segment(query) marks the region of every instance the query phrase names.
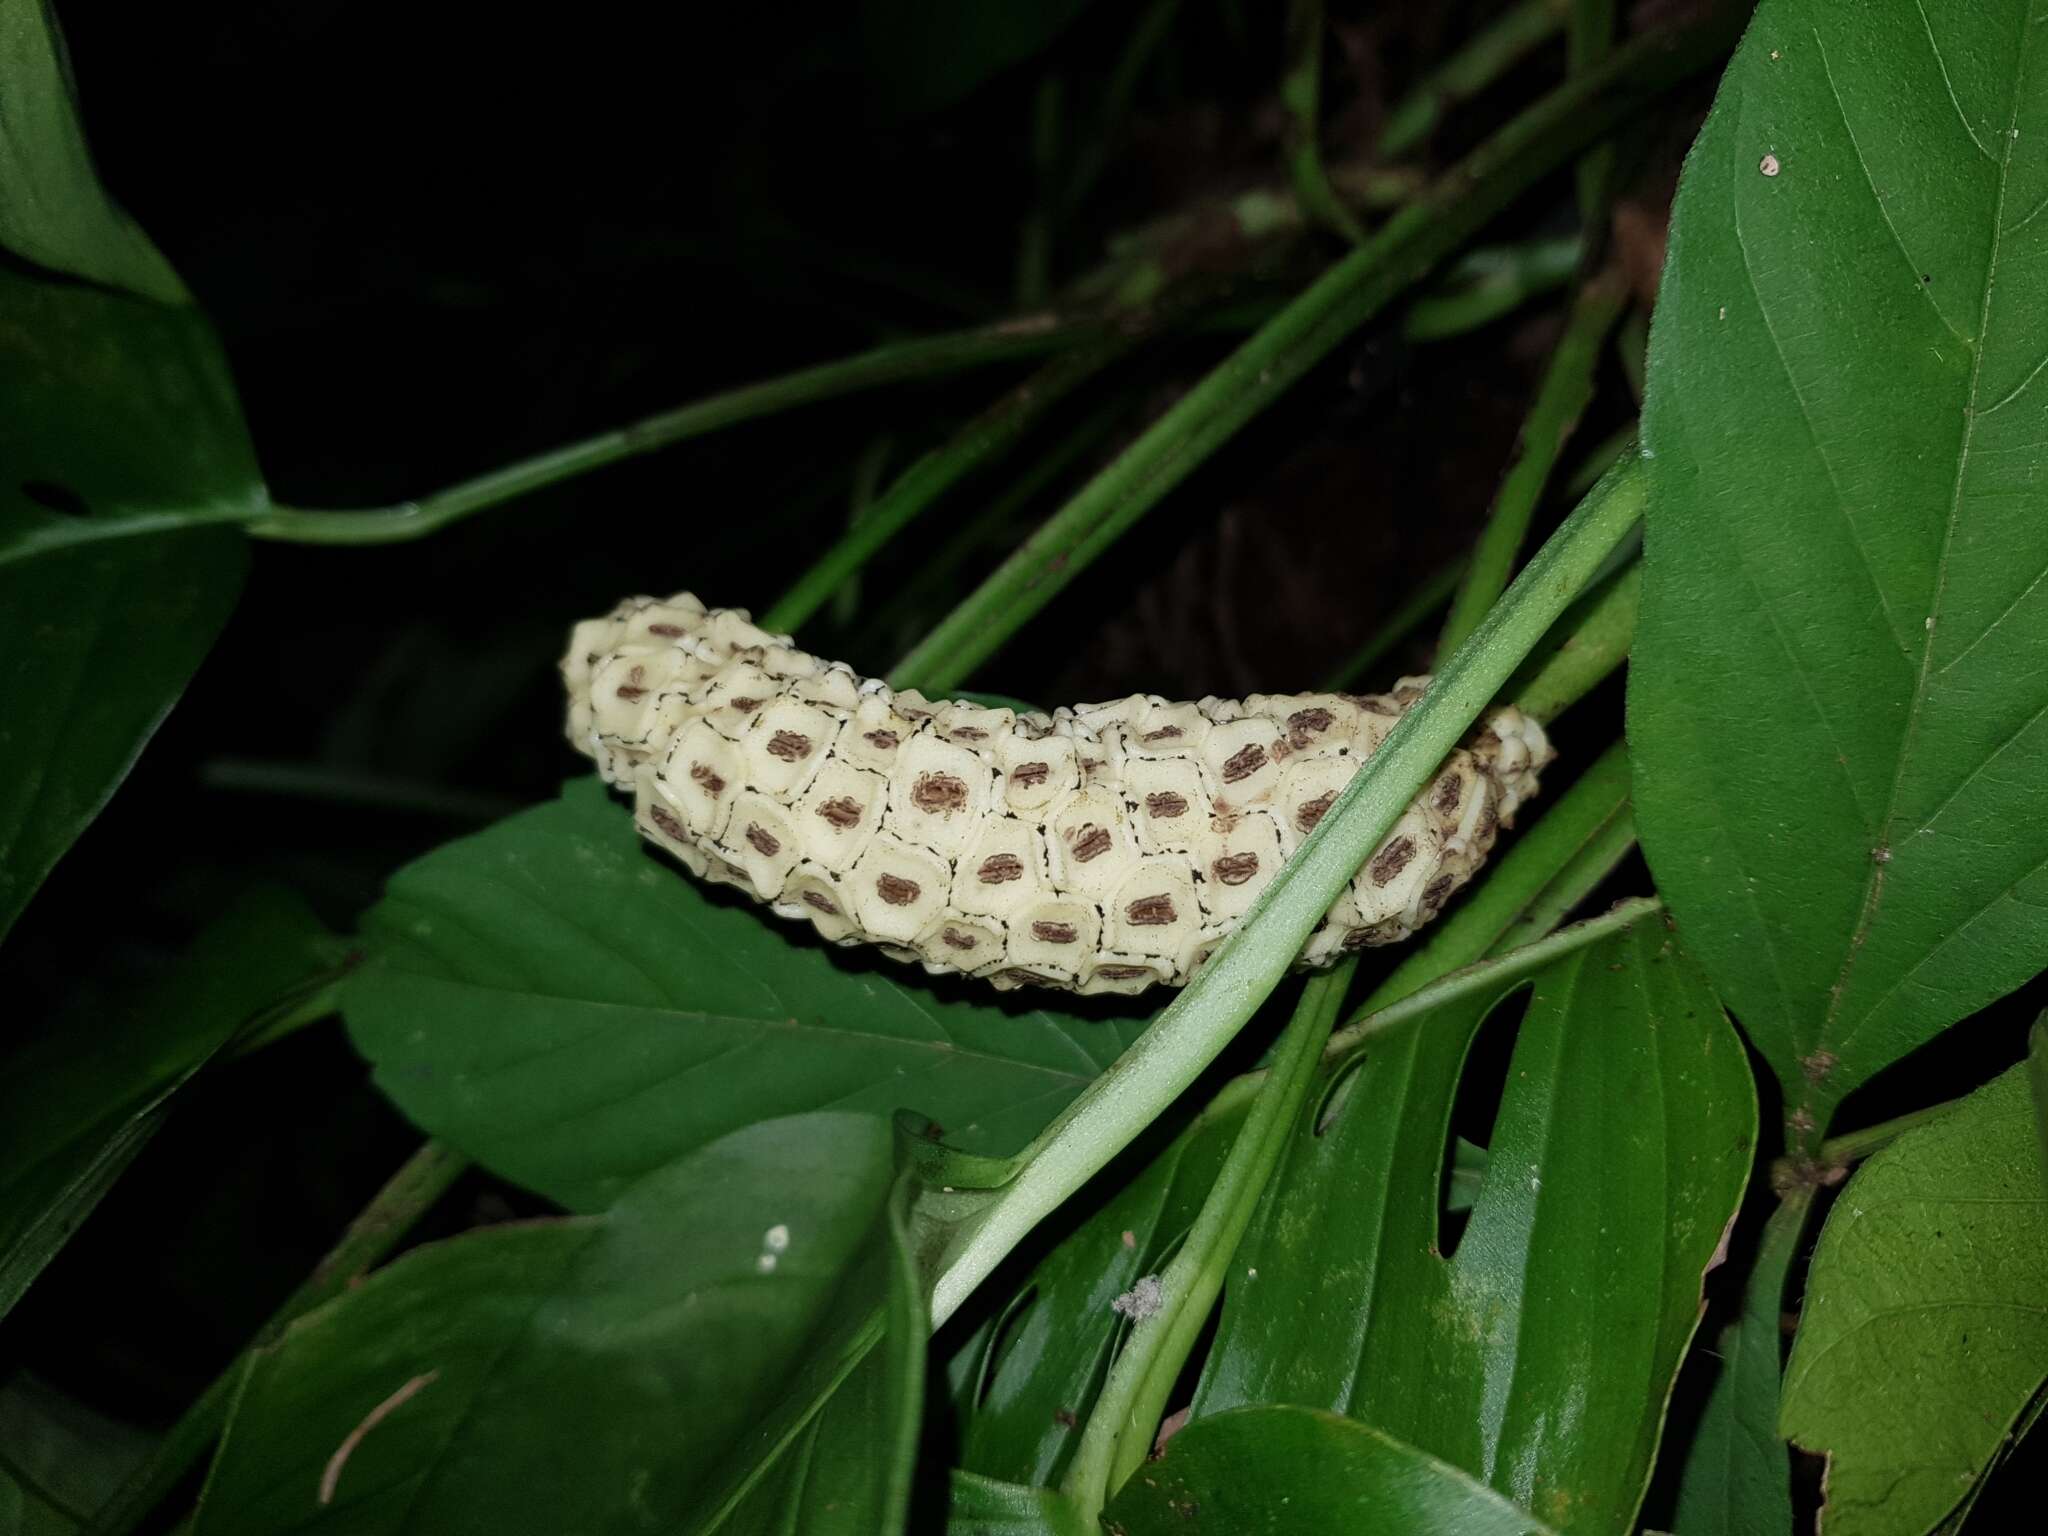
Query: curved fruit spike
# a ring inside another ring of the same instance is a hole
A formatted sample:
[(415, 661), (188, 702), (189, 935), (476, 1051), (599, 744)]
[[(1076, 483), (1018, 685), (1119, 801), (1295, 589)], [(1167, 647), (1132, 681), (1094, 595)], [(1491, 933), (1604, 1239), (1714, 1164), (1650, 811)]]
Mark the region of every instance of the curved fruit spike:
[[(1184, 984), (1272, 879), (1430, 680), (1405, 678), (1387, 695), (1300, 694), (1176, 703), (1146, 695), (1036, 714), (899, 693), (758, 629), (741, 610), (708, 610), (691, 595), (626, 600), (608, 616), (576, 625), (562, 667), (569, 698), (568, 737), (608, 782), (632, 792), (641, 834), (706, 881), (733, 884), (837, 944), (870, 943), (935, 973), (965, 971), (1003, 988), (1034, 984), (1096, 994)], [(1445, 763), (1341, 895), (1302, 951), (1305, 965), (1412, 935), (1474, 874), (1553, 754), (1538, 723), (1509, 707), (1496, 712)]]

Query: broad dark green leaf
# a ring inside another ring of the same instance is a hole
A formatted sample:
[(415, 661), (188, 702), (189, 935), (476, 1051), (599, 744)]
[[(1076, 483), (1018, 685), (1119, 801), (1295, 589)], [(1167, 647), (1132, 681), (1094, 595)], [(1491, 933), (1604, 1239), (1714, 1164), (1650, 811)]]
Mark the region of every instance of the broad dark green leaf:
[(1631, 676), (1629, 732), (1643, 845), (1658, 882), (1717, 987), (1782, 1079), (1794, 1142), (1811, 1144), (1845, 1092), (2048, 964), (2048, 781), (2036, 769), (2048, 728), (2048, 335), (2048, 58), (2032, 0), (1763, 0), (1693, 152), (1677, 199), (1650, 360), (1642, 434), (1651, 472), (1644, 596)]
[(916, 972), (822, 947), (752, 904), (711, 893), (644, 850), (625, 811), (593, 779), (570, 783), (561, 799), (442, 848), (400, 872), (363, 926), (374, 959), (352, 978), (343, 1002), (353, 1036), (386, 1092), (420, 1125), (495, 1171), (579, 1210), (601, 1209), (632, 1178), (750, 1121), (830, 1106), (884, 1114), (911, 1107), (939, 1121), (950, 1144), (1007, 1151), (1023, 1144), (1142, 1030), (1144, 1019), (1081, 1016), (939, 994)]
[(19, 1373), (0, 1383), (0, 1536), (73, 1536), (150, 1451), (153, 1437), (143, 1431), (100, 1415), (27, 1375)]
[(1790, 1450), (1779, 1436), (1777, 1424), (1782, 1375), (1782, 1328), (1788, 1272), (1799, 1251), (1811, 1202), (1810, 1192), (1775, 1206), (1742, 1291), (1739, 1315), (1719, 1330), (1710, 1353), (1715, 1372), (1709, 1396), (1690, 1440), (1683, 1446), (1673, 1530), (1677, 1536), (1746, 1536), (1758, 1532), (1790, 1532), (1794, 1524)]
[(1939, 1522), (1971, 1490), (2048, 1378), (2048, 1201), (2025, 1067), (2014, 1067), (1947, 1114), (1908, 1133), (1867, 1162), (1844, 1189), (1829, 1216), (1809, 1272), (1801, 1323), (1786, 1372), (1781, 1427), (1799, 1446), (1828, 1457), (1825, 1536), (1917, 1536)]
[(963, 5), (954, 0), (865, 0), (862, 9), (869, 63), (895, 111), (912, 116), (936, 110), (963, 99), (994, 75), (1048, 47), (1084, 10), (1089, 0), (1038, 0), (1026, 5)]
[(26, 560), (0, 557), (0, 632), (8, 639), (0, 658), (0, 851), (0, 938), (61, 856), (104, 806), (213, 643), (239, 592), (246, 557), (241, 535), (223, 528), (191, 528), (55, 549)]
[[(1652, 1466), (1664, 1403), (1700, 1311), (1702, 1275), (1714, 1263), (1749, 1173), (1756, 1105), (1745, 1056), (1701, 972), (1662, 922), (1652, 917), (1535, 972), (1441, 1008), (1363, 1051), (1363, 1060), (1305, 1120), (1234, 1263), (1218, 1334), (1195, 1397), (1196, 1420), (1247, 1404), (1286, 1403), (1346, 1413), (1471, 1473), (1563, 1531), (1627, 1532)], [(1480, 1192), (1450, 1256), (1439, 1215), (1449, 1122), (1469, 1048), (1483, 1021), (1526, 985), (1532, 995), (1514, 1040)]]
[[(838, 1436), (830, 1465), (849, 1460), (848, 1427), (803, 1434), (814, 1384), (847, 1385), (884, 1420), (855, 1425), (874, 1448), (902, 1431), (900, 1338), (866, 1354), (892, 1287), (902, 1308), (902, 1250), (888, 1235), (893, 1163), (890, 1127), (873, 1117), (827, 1113), (750, 1126), (642, 1179), (605, 1214), (502, 1226), (417, 1250), (300, 1322), (253, 1362), (204, 1494), (195, 1536), (266, 1536), (282, 1532), (696, 1531), (793, 1437), (800, 1451), (829, 1432)], [(860, 1498), (901, 1482), (868, 1469), (858, 1480)], [(798, 1475), (785, 1487), (797, 1501), (822, 1496)]]
[(239, 592), (246, 556), (237, 532), (191, 526), (246, 514), (263, 501), (262, 484), (219, 344), (158, 252), (109, 201), (93, 175), (63, 67), (61, 45), (42, 0), (18, 0), (0, 16), (0, 256), (0, 363), (0, 632), (8, 641), (0, 660), (0, 933), (2, 937), (52, 866), (103, 806), (214, 641)]
[(206, 928), (163, 980), (113, 1004), (101, 999), (49, 1019), (31, 1038), (7, 1040), (0, 1056), (0, 1311), (3, 1316), (152, 1133), (165, 1100), (239, 1031), (296, 1002), (340, 974), (348, 951), (296, 894), (280, 886), (251, 890)]
[(1384, 1536), (1554, 1536), (1552, 1529), (1470, 1475), (1379, 1429), (1332, 1413), (1294, 1406), (1244, 1407), (1193, 1423), (1170, 1440), (1163, 1458), (1139, 1470), (1105, 1512), (1105, 1525), (1123, 1536), (1240, 1536), (1249, 1532), (1368, 1532)]
[(62, 44), (45, 0), (11, 0), (0, 16), (0, 179), (8, 194), (0, 200), (0, 245), (38, 266), (172, 304), (186, 302), (184, 286), (139, 228), (109, 200), (98, 182), (70, 100), (71, 86)]

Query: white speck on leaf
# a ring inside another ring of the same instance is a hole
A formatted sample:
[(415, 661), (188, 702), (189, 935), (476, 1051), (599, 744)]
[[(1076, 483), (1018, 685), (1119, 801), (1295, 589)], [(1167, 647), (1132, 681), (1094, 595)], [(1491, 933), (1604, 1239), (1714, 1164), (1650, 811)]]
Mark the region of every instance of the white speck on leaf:
[(1127, 1317), (1134, 1322), (1142, 1322), (1157, 1314), (1163, 1305), (1163, 1292), (1158, 1275), (1149, 1275), (1139, 1279), (1131, 1290), (1117, 1296), (1111, 1304), (1112, 1311)]
[(769, 1252), (780, 1254), (788, 1249), (790, 1241), (789, 1228), (784, 1224), (779, 1223), (767, 1230), (763, 1238), (764, 1248)]
[(1775, 177), (1780, 173), (1781, 163), (1778, 157), (1774, 154), (1767, 153), (1762, 158), (1759, 164), (1759, 170), (1765, 177)]
[(758, 1255), (756, 1262), (757, 1271), (765, 1275), (773, 1272), (777, 1266), (778, 1258), (774, 1253), (765, 1251)]

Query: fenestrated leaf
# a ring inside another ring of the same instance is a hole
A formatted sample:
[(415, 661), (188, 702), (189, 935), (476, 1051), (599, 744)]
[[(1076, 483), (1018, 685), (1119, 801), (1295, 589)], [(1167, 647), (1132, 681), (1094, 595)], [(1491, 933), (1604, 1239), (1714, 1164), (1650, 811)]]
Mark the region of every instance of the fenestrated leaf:
[[(1362, 1063), (1305, 1120), (1236, 1259), (1213, 1351), (1195, 1395), (1196, 1421), (1240, 1405), (1281, 1402), (1346, 1413), (1470, 1472), (1563, 1531), (1627, 1532), (1652, 1466), (1665, 1400), (1700, 1311), (1700, 1290), (1748, 1179), (1756, 1106), (1745, 1057), (1702, 974), (1661, 921), (1650, 919), (1552, 962), (1527, 981), (1508, 979), (1365, 1045)], [(1439, 1214), (1446, 1133), (1468, 1049), (1483, 1019), (1526, 984), (1532, 994), (1514, 1046), (1478, 1197), (1452, 1257), (1442, 1257)]]
[[(867, 1350), (904, 1259), (884, 1217), (894, 1179), (890, 1127), (873, 1117), (824, 1113), (750, 1126), (647, 1176), (603, 1215), (502, 1226), (417, 1250), (300, 1322), (253, 1361), (199, 1509), (195, 1536), (264, 1536), (286, 1529), (310, 1533), (694, 1530), (794, 1435), (802, 1445), (807, 1383), (839, 1384)], [(867, 1360), (891, 1380), (887, 1343)]]
[(69, 99), (72, 92), (62, 46), (45, 0), (14, 0), (0, 16), (0, 179), (8, 194), (0, 200), (0, 245), (36, 265), (168, 303), (182, 303), (188, 298), (182, 283), (138, 227), (112, 203), (99, 184)]
[(1127, 1536), (1235, 1536), (1252, 1531), (1368, 1531), (1381, 1536), (1554, 1536), (1553, 1529), (1461, 1470), (1372, 1426), (1331, 1413), (1295, 1406), (1253, 1406), (1192, 1423), (1169, 1442), (1163, 1458), (1137, 1473), (1104, 1513), (1106, 1526)]
[(299, 896), (281, 886), (249, 890), (203, 931), (163, 980), (119, 1001), (59, 1012), (31, 1038), (6, 1040), (0, 1059), (0, 1317), (7, 1311), (153, 1132), (164, 1101), (240, 1030), (275, 1010), (289, 1006), (340, 974), (348, 947), (324, 927)]
[(600, 1209), (633, 1177), (748, 1122), (828, 1106), (886, 1114), (911, 1107), (936, 1119), (953, 1145), (1007, 1151), (1022, 1145), (1142, 1030), (1143, 1018), (1080, 1016), (938, 995), (887, 961), (828, 950), (750, 904), (714, 896), (643, 849), (627, 814), (593, 779), (570, 783), (561, 799), (442, 848), (401, 871), (363, 925), (375, 958), (352, 978), (343, 1000), (352, 1034), (386, 1092), (419, 1124), (497, 1172), (577, 1209)]
[(0, 937), (58, 859), (106, 802), (215, 639), (240, 590), (246, 556), (238, 532), (193, 525), (245, 515), (263, 502), (264, 491), (219, 344), (167, 265), (94, 180), (63, 69), (60, 45), (43, 0), (20, 0), (0, 18), (0, 252), (15, 260), (0, 264), (0, 525), (0, 783)]
[(1801, 1323), (1786, 1373), (1780, 1428), (1799, 1445), (1828, 1458), (1823, 1536), (1920, 1536), (1967, 1496), (2048, 1378), (2048, 1203), (2025, 1067), (2014, 1067), (1947, 1114), (1907, 1133), (1859, 1169), (1832, 1208), (1809, 1271)]
[(1809, 1145), (1854, 1086), (2048, 964), (2048, 783), (2034, 766), (2048, 746), (2048, 449), (2048, 58), (2030, 0), (1764, 0), (1728, 72), (1680, 186), (1652, 347), (1642, 433), (1651, 476), (1643, 604), (1631, 673), (1629, 730), (1642, 843), (1659, 885), (1720, 992), (1782, 1079), (1794, 1142)]
[(154, 1437), (144, 1431), (110, 1419), (66, 1397), (29, 1375), (17, 1374), (0, 1383), (0, 1536), (73, 1536), (148, 1453)]

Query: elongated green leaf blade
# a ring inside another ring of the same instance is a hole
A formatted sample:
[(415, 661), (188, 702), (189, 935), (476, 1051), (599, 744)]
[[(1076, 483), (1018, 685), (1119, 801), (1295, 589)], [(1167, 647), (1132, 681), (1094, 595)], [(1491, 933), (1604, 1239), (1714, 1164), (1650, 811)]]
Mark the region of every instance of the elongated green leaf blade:
[(140, 1429), (104, 1417), (23, 1372), (0, 1382), (0, 1536), (73, 1536), (106, 1501), (125, 1476), (148, 1454), (153, 1437)]
[(641, 1180), (606, 1215), (503, 1226), (418, 1250), (298, 1323), (253, 1362), (202, 1499), (195, 1536), (262, 1536), (288, 1529), (310, 1533), (697, 1530), (737, 1472), (771, 1458), (802, 1425), (780, 1412), (792, 1383), (813, 1377), (836, 1385), (865, 1349), (865, 1322), (883, 1302), (902, 1257), (886, 1239), (885, 1209), (894, 1177), (889, 1127), (867, 1116), (824, 1114), (749, 1127)]
[(747, 904), (717, 898), (643, 849), (626, 814), (587, 779), (570, 784), (562, 799), (432, 853), (398, 874), (363, 926), (376, 957), (353, 978), (343, 1000), (352, 1034), (386, 1092), (419, 1124), (497, 1172), (577, 1209), (599, 1210), (632, 1178), (750, 1121), (828, 1106), (885, 1114), (912, 1107), (937, 1119), (954, 1145), (1009, 1151), (1026, 1141), (1142, 1031), (1144, 1019), (1110, 1014), (1099, 1019), (984, 1001), (961, 988), (945, 1001), (916, 974), (867, 955), (846, 960)]
[(1466, 1470), (1565, 1532), (1627, 1532), (1652, 1466), (1665, 1399), (1699, 1314), (1701, 1278), (1713, 1263), (1748, 1176), (1756, 1106), (1744, 1054), (1700, 970), (1660, 920), (1648, 919), (1537, 972), (1508, 1068), (1479, 1195), (1452, 1257), (1438, 1226), (1446, 1131), (1470, 1044), (1484, 1019), (1521, 987), (1512, 981), (1440, 1009), (1365, 1049), (1363, 1062), (1306, 1119), (1235, 1264), (1214, 1349), (1195, 1397), (1196, 1419), (1248, 1404), (1282, 1402), (1348, 1414)]
[(2048, 525), (2043, 443), (2048, 414), (2048, 48), (2028, 0), (1763, 0), (1687, 166), (1653, 336), (1643, 436), (1652, 476), (1642, 618), (1631, 676), (1630, 729), (1642, 839), (1652, 870), (1716, 985), (1782, 1079), (1794, 1141), (1810, 1145), (1845, 1092), (2048, 963), (2048, 784), (2032, 766), (2048, 744)]
[(1913, 1130), (1870, 1160), (1851, 1180), (1830, 1213), (1810, 1269), (1799, 1333), (1786, 1371), (1781, 1427), (1800, 1446), (1828, 1457), (1824, 1536), (1917, 1536), (1939, 1522), (1971, 1491), (2048, 1378), (2048, 1203), (2025, 1067), (2014, 1067), (1941, 1118)]
[(1371, 1531), (1376, 1536), (1554, 1536), (1555, 1530), (1459, 1469), (1370, 1425), (1295, 1405), (1246, 1407), (1195, 1423), (1169, 1441), (1164, 1459), (1138, 1472), (1104, 1514), (1107, 1526), (1128, 1536), (1235, 1536), (1248, 1531)]

